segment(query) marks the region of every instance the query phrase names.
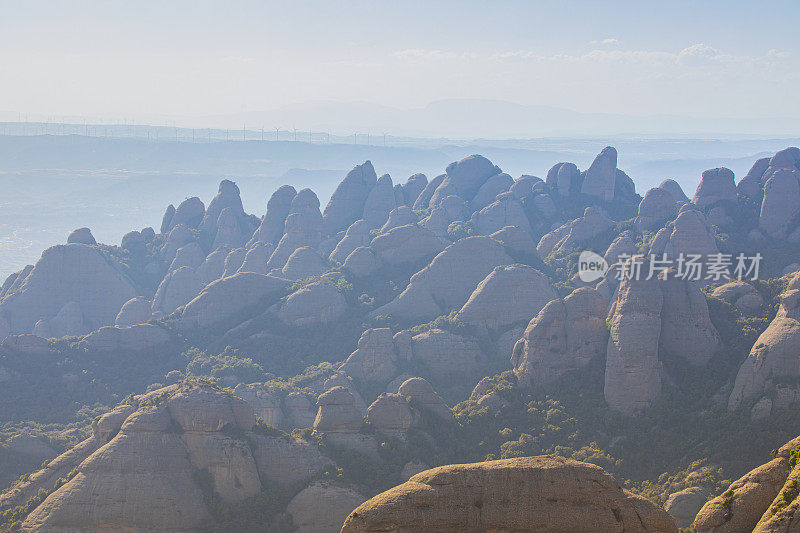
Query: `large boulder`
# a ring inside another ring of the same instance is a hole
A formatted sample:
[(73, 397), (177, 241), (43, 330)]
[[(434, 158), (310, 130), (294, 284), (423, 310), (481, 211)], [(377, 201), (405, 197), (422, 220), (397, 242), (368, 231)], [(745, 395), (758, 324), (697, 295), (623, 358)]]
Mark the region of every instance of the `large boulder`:
[(445, 179), (446, 175), (442, 174), (429, 181), (412, 206), (412, 209), (416, 211), (424, 211), (430, 207), (430, 201), (437, 188), (438, 188)]
[(404, 438), (406, 432), (416, 421), (416, 414), (409, 404), (405, 396), (393, 393), (383, 393), (367, 408), (367, 417), (372, 427), (380, 433), (395, 437)]
[(612, 307), (610, 314), (610, 334), (607, 349), (604, 396), (611, 409), (630, 414), (648, 407), (661, 392), (660, 362), (658, 358), (658, 351), (661, 328), (661, 313), (663, 298), (658, 279), (654, 277), (649, 279), (645, 276), (625, 276), (620, 285), (617, 298)]
[(738, 201), (733, 172), (724, 167), (707, 170), (702, 173), (702, 177), (692, 200), (692, 203), (703, 209), (707, 209), (721, 202), (726, 202), (732, 205), (736, 205)]
[(143, 297), (135, 297), (124, 303), (115, 320), (116, 327), (122, 327), (145, 323), (152, 317), (151, 302)]
[(366, 200), (371, 190), (375, 186), (377, 179), (375, 171), (370, 161), (366, 161), (363, 165), (358, 165), (349, 172), (333, 193), (324, 211), (322, 232), (326, 235), (334, 234), (349, 227), (354, 221), (362, 217)]
[(522, 337), (514, 347), (513, 360), (516, 373), (521, 386), (540, 386), (549, 384), (567, 372), (580, 369), (585, 366), (594, 358), (602, 355), (606, 348), (608, 333), (606, 323), (606, 302), (599, 292), (591, 288), (585, 287), (574, 291), (564, 299), (553, 299), (530, 321)]
[(473, 155), (448, 165), (446, 169), (446, 176), (436, 190), (430, 200), (430, 206), (434, 207), (447, 196), (456, 195), (468, 202), (472, 200), (482, 185), (490, 178), (501, 173), (500, 169), (486, 158), (480, 155)]
[(345, 313), (347, 305), (344, 297), (337, 287), (325, 282), (316, 282), (299, 289), (288, 296), (278, 311), (278, 317), (286, 325), (298, 326), (312, 324), (324, 324), (336, 321)]
[(409, 177), (405, 184), (402, 185), (404, 201), (403, 205), (413, 208), (417, 199), (418, 199), (428, 184), (428, 180), (426, 174), (418, 173)]
[(708, 491), (701, 487), (690, 487), (670, 494), (667, 500), (664, 504), (664, 509), (675, 519), (677, 527), (687, 528), (691, 525), (695, 517), (703, 506), (708, 500), (709, 496)]
[(385, 174), (378, 179), (375, 185), (370, 191), (364, 203), (363, 214), (363, 218), (367, 223), (370, 228), (380, 228), (387, 221), (389, 214), (396, 206), (393, 183), (389, 175)]
[(431, 208), (430, 215), (419, 223), (438, 237), (446, 237), (449, 226), (455, 221), (465, 221), (469, 216), (469, 210), (465, 202), (461, 197), (454, 195), (449, 195), (439, 200), (436, 205)]
[(509, 190), (514, 183), (513, 178), (505, 173), (500, 173), (489, 178), (478, 190), (471, 202), (471, 207), (475, 210), (479, 210), (493, 203), (498, 195)]
[(329, 256), (329, 260), (343, 264), (349, 255), (357, 248), (363, 246), (369, 246), (372, 238), (370, 231), (370, 227), (366, 220), (360, 219), (353, 222), (347, 229), (343, 238), (337, 244)]
[(553, 190), (562, 196), (566, 196), (580, 192), (581, 182), (581, 175), (576, 165), (572, 163), (562, 162), (555, 165), (549, 170), (546, 179), (547, 185)]
[(160, 316), (169, 315), (177, 309), (195, 298), (203, 287), (202, 283), (198, 275), (190, 268), (185, 266), (167, 274), (159, 286), (154, 296), (151, 309), (152, 313)]
[(160, 326), (153, 324), (140, 324), (127, 327), (104, 326), (83, 337), (88, 350), (103, 353), (154, 353), (171, 343), (173, 339), (169, 332)]
[(84, 228), (79, 228), (71, 232), (67, 239), (67, 244), (75, 244), (96, 245), (97, 243), (91, 232), (90, 228), (82, 227)]
[(689, 200), (681, 187), (675, 180), (671, 179), (665, 179), (660, 183), (659, 188), (664, 190), (670, 194), (675, 202), (679, 204), (687, 203)]
[(296, 495), (288, 504), (286, 512), (292, 519), (293, 531), (300, 533), (338, 533), (347, 515), (356, 507), (364, 501), (364, 497), (354, 490), (322, 482), (318, 482), (306, 488)]
[(318, 276), (328, 270), (328, 265), (312, 247), (304, 246), (296, 249), (289, 257), (280, 272), (280, 276), (287, 279), (294, 280), (305, 279), (314, 276)]
[(614, 197), (617, 173), (617, 152), (615, 148), (607, 146), (598, 154), (585, 174), (581, 187), (581, 193), (596, 197), (604, 201), (612, 201)]
[(208, 205), (202, 221), (199, 226), (201, 230), (207, 232), (213, 236), (217, 230), (217, 225), (221, 215), (226, 208), (230, 209), (230, 217), (240, 223), (244, 223), (245, 216), (238, 186), (231, 180), (224, 179), (220, 183), (217, 194)]
[(411, 224), (416, 224), (418, 220), (417, 215), (407, 206), (399, 206), (390, 212), (386, 221), (379, 231), (379, 235), (387, 232), (394, 228)]
[(661, 330), (659, 338), (660, 346), (665, 353), (681, 357), (693, 365), (705, 365), (722, 347), (721, 338), (711, 321), (706, 298), (698, 282), (677, 277), (675, 270), (668, 270), (659, 275), (659, 281), (663, 298), (661, 313)]
[(283, 234), (285, 229), (285, 221), (289, 213), (292, 201), (297, 193), (294, 187), (287, 185), (283, 185), (274, 192), (267, 203), (266, 213), (262, 219), (260, 226), (256, 229), (248, 245), (248, 249), (251, 244), (260, 241), (262, 242), (275, 244), (279, 241)]
[(752, 314), (757, 312), (764, 303), (764, 299), (752, 284), (741, 281), (732, 281), (715, 288), (712, 292), (712, 296), (720, 299), (732, 305), (745, 314)]
[(430, 264), (412, 276), (408, 286), (397, 298), (372, 312), (371, 316), (389, 315), (398, 320), (422, 322), (429, 320), (458, 308), (464, 304), (479, 282), (483, 279), (497, 266), (513, 264), (513, 260), (507, 255), (500, 243), (489, 237), (468, 237), (458, 241), (438, 254)]
[(397, 374), (397, 358), (391, 329), (387, 328), (365, 330), (359, 339), (357, 348), (339, 368), (354, 379), (362, 382), (379, 383), (386, 383)]
[(252, 244), (247, 251), (238, 272), (252, 272), (260, 274), (267, 274), (266, 267), (268, 259), (274, 251), (274, 246), (270, 243), (261, 242), (260, 241)]
[(190, 242), (177, 250), (174, 258), (169, 267), (168, 272), (174, 271), (182, 267), (188, 267), (194, 270), (205, 261), (205, 255), (200, 245), (196, 242)]
[(432, 415), (435, 419), (449, 423), (455, 421), (453, 413), (451, 409), (432, 387), (428, 381), (421, 377), (412, 377), (403, 381), (399, 386), (397, 392), (408, 400), (415, 408), (424, 413)]
[(537, 252), (540, 258), (544, 259), (550, 254), (557, 251), (579, 248), (595, 237), (609, 231), (615, 227), (614, 221), (607, 217), (599, 207), (590, 206), (585, 209), (583, 216), (561, 226), (542, 236), (537, 245)]
[(762, 178), (769, 165), (770, 158), (765, 157), (757, 160), (745, 176), (737, 185), (737, 193), (747, 197), (756, 202), (760, 202), (762, 198), (763, 190)]
[(356, 433), (363, 427), (363, 419), (361, 413), (356, 407), (354, 397), (350, 390), (342, 386), (335, 386), (319, 396), (317, 402), (318, 410), (313, 426), (315, 430), (328, 433)]
[(283, 295), (290, 282), (284, 279), (271, 276), (252, 273), (237, 273), (211, 283), (202, 290), (199, 295), (184, 306), (181, 317), (188, 325), (201, 328), (211, 326), (235, 318), (243, 312), (266, 305)]
[(768, 234), (776, 238), (786, 238), (793, 229), (791, 225), (800, 211), (800, 171), (793, 169), (780, 169), (772, 174), (764, 187), (764, 195), (760, 214), (759, 227)]
[[(167, 226), (167, 230), (171, 229), (178, 225), (182, 224), (190, 228), (197, 228), (203, 220), (205, 213), (205, 204), (197, 197), (190, 197), (181, 202), (175, 212)], [(166, 233), (163, 228), (161, 233)]]
[(453, 381), (462, 382), (472, 378), (484, 364), (486, 357), (477, 341), (467, 337), (463, 337), (451, 332), (435, 328), (414, 336), (411, 345), (411, 362), (420, 370), (421, 374), (440, 384), (448, 383)]
[(439, 467), (416, 474), (410, 480), (363, 503), (348, 516), (342, 528), (343, 533), (386, 531), (599, 531), (678, 532), (674, 522), (666, 512), (647, 500), (623, 490), (613, 477), (597, 466), (555, 456), (536, 456)]
[(470, 221), (477, 235), (489, 235), (507, 226), (515, 226), (527, 231), (531, 230), (529, 222), (521, 203), (511, 193), (503, 193), (494, 201), (479, 211), (473, 213)]
[(285, 233), (281, 238), (267, 264), (267, 271), (283, 268), (291, 253), (298, 248), (304, 246), (317, 247), (320, 243), (322, 235), (323, 220), (319, 210), (319, 200), (315, 193), (309, 189), (301, 189), (292, 201), (289, 214), (285, 222)]
[(666, 190), (660, 187), (651, 189), (647, 192), (641, 201), (638, 208), (638, 213), (635, 221), (638, 226), (643, 229), (651, 229), (655, 227), (661, 227), (665, 222), (673, 219), (677, 213), (677, 204), (672, 194)]
[(95, 247), (82, 244), (70, 244), (56, 246), (45, 250), (37, 263), (14, 292), (6, 295), (0, 302), (0, 313), (8, 323), (10, 333), (29, 333), (40, 318), (52, 318), (69, 302), (75, 302), (80, 306), (87, 328), (92, 329), (113, 323), (122, 305), (136, 295), (133, 283), (112, 263), (99, 253)]
[(414, 265), (429, 260), (445, 248), (441, 241), (431, 232), (415, 224), (409, 224), (402, 226), (396, 227), (375, 237), (369, 244), (371, 251), (382, 261), (390, 265)]
[(531, 266), (515, 264), (495, 267), (489, 275), (480, 282), (467, 301), (458, 312), (457, 317), (466, 324), (497, 330), (528, 320), (535, 315), (550, 301), (558, 297), (546, 276)]

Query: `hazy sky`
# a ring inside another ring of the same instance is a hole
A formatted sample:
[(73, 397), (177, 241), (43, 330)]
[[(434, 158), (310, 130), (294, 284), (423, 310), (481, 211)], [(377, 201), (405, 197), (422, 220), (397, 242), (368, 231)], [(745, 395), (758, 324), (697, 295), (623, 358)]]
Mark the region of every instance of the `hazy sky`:
[(458, 97), (502, 99), (518, 103), (557, 106), (581, 111), (625, 113), (676, 113), (700, 116), (800, 116), (800, 41), (797, 28), (798, 2), (713, 1), (547, 2), (519, 1), (355, 1), (215, 2), (187, 1), (23, 2), (0, 0), (0, 108), (3, 112), (140, 118), (151, 114), (206, 115), (270, 109), (311, 100), (365, 101), (399, 107), (422, 106), (433, 100)]

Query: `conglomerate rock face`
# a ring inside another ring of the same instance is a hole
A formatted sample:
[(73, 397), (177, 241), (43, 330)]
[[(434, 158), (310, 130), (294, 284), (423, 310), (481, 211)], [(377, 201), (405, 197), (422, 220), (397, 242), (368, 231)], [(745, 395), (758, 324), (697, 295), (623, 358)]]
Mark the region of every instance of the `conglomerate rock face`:
[(363, 503), (348, 516), (342, 528), (342, 532), (407, 531), (618, 531), (665, 532), (677, 531), (674, 521), (666, 512), (647, 500), (624, 491), (613, 478), (600, 467), (555, 456), (537, 456), (439, 467), (416, 474), (408, 481)]

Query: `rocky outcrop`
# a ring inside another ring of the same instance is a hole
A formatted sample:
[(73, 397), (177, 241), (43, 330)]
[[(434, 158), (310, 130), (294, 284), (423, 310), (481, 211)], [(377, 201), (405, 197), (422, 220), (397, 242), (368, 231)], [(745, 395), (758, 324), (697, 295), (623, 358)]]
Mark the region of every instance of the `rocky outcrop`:
[[(253, 413), (242, 400), (232, 395), (201, 385), (183, 382), (133, 399), (142, 407), (119, 406), (110, 418), (103, 417), (96, 425), (94, 440), (111, 439), (101, 445), (78, 466), (77, 475), (51, 494), (28, 515), (22, 528), (34, 530), (81, 531), (105, 529), (163, 531), (195, 530), (215, 524), (205, 502), (204, 491), (214, 490), (223, 501), (231, 503), (259, 494), (263, 483), (275, 482), (269, 476), (272, 457), (259, 449), (267, 440), (250, 432), (254, 423)], [(200, 482), (207, 479), (208, 487)]]
[(285, 229), (285, 222), (290, 210), (292, 201), (297, 193), (294, 187), (287, 185), (283, 185), (274, 192), (267, 203), (266, 213), (262, 219), (260, 225), (255, 231), (248, 245), (249, 249), (254, 242), (272, 243), (274, 245), (278, 242), (284, 233)]
[(438, 467), (415, 475), (407, 482), (376, 496), (357, 507), (347, 518), (342, 528), (342, 533), (384, 531), (603, 531), (677, 532), (676, 524), (667, 513), (649, 501), (623, 490), (613, 477), (597, 466), (554, 456), (538, 456)]
[(135, 297), (125, 303), (115, 319), (115, 326), (122, 327), (145, 323), (152, 317), (151, 306), (151, 302), (143, 297)]
[(705, 365), (722, 347), (722, 341), (710, 318), (707, 301), (698, 282), (678, 278), (674, 269), (658, 275), (663, 299), (661, 314), (661, 330), (659, 338), (660, 346), (663, 352), (684, 358), (689, 363), (695, 365)]
[(726, 202), (732, 205), (736, 205), (738, 201), (733, 172), (726, 168), (715, 168), (703, 172), (702, 177), (692, 200), (692, 203), (703, 209), (707, 209), (721, 202)]
[(507, 226), (489, 235), (502, 244), (510, 255), (516, 258), (531, 258), (536, 256), (536, 244), (533, 240), (530, 233), (518, 227), (512, 226)]
[(274, 427), (281, 427), (283, 422), (283, 413), (281, 409), (281, 402), (278, 396), (270, 393), (263, 385), (255, 383), (251, 384), (247, 384), (239, 383), (233, 390), (234, 394), (245, 401), (253, 410), (255, 415), (261, 418), (265, 423)]
[(606, 323), (606, 301), (597, 290), (586, 287), (574, 291), (564, 299), (553, 299), (530, 321), (522, 337), (514, 346), (513, 359), (518, 382), (523, 386), (539, 386), (546, 385), (556, 380), (567, 372), (580, 369), (585, 366), (594, 358), (602, 355), (605, 351), (608, 335)]
[(313, 248), (305, 246), (296, 249), (289, 257), (280, 272), (279, 276), (291, 280), (298, 280), (320, 275), (328, 270), (328, 266), (325, 262)]
[(346, 309), (346, 300), (338, 288), (324, 281), (310, 284), (290, 294), (280, 308), (278, 312), (278, 318), (286, 325), (298, 326), (312, 324), (324, 324), (336, 321), (341, 318)]
[(330, 433), (356, 433), (363, 427), (362, 415), (356, 407), (352, 393), (345, 386), (335, 386), (319, 396), (317, 402), (318, 410), (313, 426), (315, 430)]
[(429, 260), (441, 252), (445, 245), (431, 232), (414, 224), (409, 224), (402, 226), (396, 227), (375, 237), (369, 245), (370, 250), (383, 262), (390, 265), (417, 265), (422, 261)]
[(499, 330), (518, 323), (527, 321), (534, 316), (550, 301), (556, 298), (557, 294), (546, 276), (531, 266), (515, 264), (511, 265), (495, 267), (490, 274), (479, 283), (467, 301), (457, 314), (457, 318), (467, 324), (495, 330)]
[(246, 257), (247, 250), (243, 248), (238, 248), (233, 250), (232, 250), (225, 256), (224, 267), (221, 277), (227, 277), (231, 276), (239, 271)]
[(776, 238), (787, 238), (794, 228), (792, 225), (800, 209), (800, 171), (793, 169), (779, 169), (773, 173), (764, 186), (764, 194), (759, 221), (759, 227), (768, 234)]
[(266, 305), (283, 295), (290, 282), (284, 279), (271, 276), (252, 273), (238, 273), (213, 282), (204, 288), (198, 296), (185, 305), (181, 315), (181, 321), (187, 327), (209, 327), (235, 318), (243, 312)]
[(140, 324), (127, 327), (104, 326), (84, 337), (87, 349), (91, 351), (103, 353), (154, 353), (170, 344), (173, 340), (172, 336), (162, 327), (152, 324)]
[(430, 201), (434, 193), (444, 180), (447, 175), (442, 174), (429, 181), (412, 206), (413, 210), (418, 211), (424, 211), (430, 207)]
[(796, 512), (800, 504), (796, 487), (800, 473), (795, 463), (789, 459), (800, 444), (800, 438), (796, 438), (780, 448), (772, 460), (752, 470), (737, 480), (722, 494), (706, 503), (696, 516), (692, 525), (693, 529), (699, 533), (730, 533), (744, 531), (751, 531), (761, 533), (796, 530), (797, 524)]
[(669, 193), (677, 204), (681, 204), (689, 202), (688, 198), (679, 184), (675, 180), (671, 179), (664, 179), (659, 186), (659, 188), (664, 190)]
[(641, 229), (650, 229), (663, 226), (665, 222), (673, 219), (677, 213), (677, 204), (672, 193), (660, 187), (651, 189), (644, 196), (639, 205), (638, 212), (635, 222)]
[(372, 383), (386, 383), (397, 374), (397, 358), (391, 329), (385, 328), (364, 330), (359, 340), (357, 348), (342, 365), (339, 369), (357, 381)]
[(452, 411), (433, 388), (428, 381), (420, 377), (413, 377), (403, 381), (400, 385), (397, 392), (408, 400), (413, 406), (424, 414), (428, 414), (440, 421), (449, 422), (456, 422)]
[(469, 216), (469, 210), (465, 202), (461, 197), (454, 195), (449, 195), (439, 200), (437, 204), (432, 208), (429, 216), (421, 221), (420, 225), (439, 237), (447, 237), (449, 226), (455, 221), (465, 221)]
[(413, 208), (415, 203), (428, 184), (428, 180), (426, 174), (418, 173), (409, 177), (405, 184), (402, 185), (403, 197), (403, 203), (397, 205), (404, 205)]
[(195, 240), (195, 235), (191, 232), (187, 226), (183, 224), (175, 225), (170, 231), (164, 243), (159, 250), (159, 254), (164, 263), (170, 264), (174, 259), (178, 249)]
[(515, 226), (527, 231), (531, 230), (528, 219), (520, 202), (511, 193), (502, 193), (491, 203), (479, 211), (473, 213), (470, 221), (477, 235), (489, 235), (507, 226)]
[(202, 284), (200, 278), (191, 268), (185, 266), (167, 274), (159, 286), (154, 296), (151, 309), (152, 313), (160, 316), (169, 315), (177, 309), (190, 301), (196, 297), (202, 288)]
[(230, 209), (230, 215), (231, 219), (229, 223), (235, 222), (244, 226), (245, 222), (245, 216), (238, 186), (231, 180), (224, 179), (220, 183), (217, 195), (212, 199), (207, 208), (204, 216), (199, 228), (213, 237), (217, 232), (219, 219), (225, 209)]
[(364, 203), (363, 214), (363, 218), (367, 223), (370, 228), (379, 228), (386, 222), (390, 212), (396, 207), (393, 184), (390, 176), (387, 173), (378, 179), (375, 185), (370, 191)]
[(399, 206), (390, 212), (386, 221), (380, 229), (378, 234), (382, 234), (387, 232), (394, 228), (411, 224), (416, 224), (418, 220), (417, 215), (407, 206)]
[(478, 190), (471, 202), (472, 209), (477, 211), (489, 205), (495, 201), (496, 197), (502, 193), (507, 192), (514, 183), (513, 178), (505, 173), (500, 173), (489, 178)]
[(296, 495), (289, 503), (286, 513), (291, 517), (296, 533), (338, 533), (347, 515), (356, 507), (364, 501), (364, 497), (351, 489), (321, 482), (311, 485)]
[(97, 243), (91, 232), (90, 228), (82, 227), (84, 228), (79, 228), (71, 232), (67, 239), (67, 244), (75, 244), (96, 245)]
[(559, 227), (543, 236), (537, 245), (537, 252), (540, 258), (544, 259), (550, 254), (556, 251), (578, 248), (595, 237), (611, 230), (616, 225), (613, 220), (607, 217), (600, 208), (591, 206), (585, 209), (583, 216)]
[(267, 271), (283, 268), (291, 253), (298, 248), (304, 246), (316, 247), (321, 242), (323, 220), (319, 210), (319, 201), (315, 193), (309, 189), (301, 189), (292, 201), (289, 214), (285, 223), (285, 233), (277, 245), (267, 264)]
[(703, 506), (708, 500), (709, 496), (708, 491), (700, 487), (690, 487), (671, 494), (664, 504), (664, 509), (675, 519), (677, 527), (684, 528), (689, 527), (697, 514)]
[(665, 253), (670, 258), (675, 259), (682, 255), (700, 255), (699, 263), (703, 264), (708, 256), (719, 252), (717, 247), (712, 229), (705, 217), (700, 211), (690, 209), (681, 211), (671, 226), (663, 229), (655, 236), (651, 244), (650, 253), (655, 254)]
[(463, 305), (479, 282), (489, 274), (494, 267), (514, 263), (506, 253), (500, 243), (488, 237), (470, 237), (458, 241), (437, 255), (430, 264), (412, 276), (408, 286), (397, 298), (372, 312), (371, 316), (387, 315), (401, 321), (410, 321), (423, 322), (449, 312)]
[(617, 299), (613, 304), (610, 314), (610, 334), (607, 349), (604, 396), (610, 408), (626, 413), (633, 413), (649, 406), (661, 391), (660, 363), (658, 359), (658, 350), (661, 327), (660, 316), (663, 298), (657, 278), (626, 276), (621, 283)]
[(445, 177), (432, 196), (430, 202), (430, 206), (434, 207), (447, 196), (456, 195), (468, 202), (473, 199), (482, 185), (488, 181), (491, 177), (501, 173), (500, 169), (485, 157), (478, 155), (473, 155), (447, 165)]
[(274, 251), (274, 246), (270, 243), (261, 242), (260, 241), (252, 244), (247, 251), (238, 272), (252, 272), (260, 274), (267, 274), (266, 267), (268, 259)]
[[(581, 188), (581, 175), (576, 165), (572, 163), (557, 163), (549, 170), (546, 178), (546, 182), (548, 186), (562, 196), (568, 196), (580, 192)], [(615, 160), (614, 165), (617, 165)]]
[(188, 267), (193, 270), (205, 261), (205, 255), (200, 245), (196, 242), (191, 242), (177, 250), (173, 260), (169, 267), (168, 272), (172, 272), (182, 267)]
[(349, 227), (354, 221), (362, 217), (364, 212), (364, 205), (370, 192), (377, 182), (377, 177), (374, 169), (370, 161), (366, 162), (353, 168), (345, 177), (343, 181), (338, 185), (324, 211), (322, 232), (326, 235), (334, 234)]
[(614, 197), (617, 173), (617, 150), (609, 146), (603, 149), (596, 157), (589, 168), (585, 173), (581, 187), (581, 193), (596, 197), (604, 201), (612, 201)]
[(757, 312), (764, 303), (764, 299), (752, 284), (741, 281), (731, 281), (720, 286), (714, 289), (711, 295), (732, 305), (745, 314), (752, 314)]
[(414, 336), (411, 345), (411, 362), (415, 364), (422, 374), (438, 384), (450, 383), (454, 381), (466, 381), (474, 376), (485, 361), (486, 357), (476, 340), (436, 328)]
[(348, 228), (344, 236), (338, 243), (329, 256), (329, 260), (343, 264), (349, 255), (357, 248), (363, 246), (369, 246), (372, 238), (369, 225), (365, 219), (359, 219), (352, 223)]
[[(729, 409), (737, 409), (745, 399), (757, 397), (767, 391), (779, 388), (780, 383), (787, 380), (791, 381), (800, 375), (800, 358), (797, 351), (797, 346), (800, 341), (800, 291), (790, 284), (789, 288), (781, 295), (781, 304), (775, 317), (764, 332), (758, 338), (739, 370), (728, 403)], [(798, 279), (797, 274), (794, 279)]]
[(346, 259), (342, 268), (347, 272), (357, 277), (367, 277), (372, 275), (378, 271), (383, 264), (376, 256), (372, 249), (367, 247), (362, 246), (355, 249)]
[(29, 333), (40, 318), (53, 318), (68, 302), (75, 302), (82, 312), (87, 330), (114, 323), (117, 314), (124, 303), (137, 294), (131, 281), (92, 246), (81, 244), (67, 244), (47, 249), (19, 287), (0, 301), (0, 313), (8, 323), (10, 333)]
[(394, 437), (403, 438), (408, 430), (416, 421), (416, 414), (408, 402), (405, 396), (400, 394), (388, 393), (383, 393), (367, 408), (367, 417), (372, 427), (380, 433)]
[(750, 198), (752, 200), (760, 203), (763, 193), (763, 189), (762, 178), (769, 165), (770, 158), (761, 158), (756, 161), (746, 175), (737, 185), (737, 193)]

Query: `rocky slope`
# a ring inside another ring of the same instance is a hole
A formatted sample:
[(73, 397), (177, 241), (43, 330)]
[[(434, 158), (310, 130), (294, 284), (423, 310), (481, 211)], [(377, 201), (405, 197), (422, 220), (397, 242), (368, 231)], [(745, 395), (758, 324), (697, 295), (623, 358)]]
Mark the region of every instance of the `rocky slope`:
[[(633, 443), (653, 437), (636, 424), (668, 416), (672, 428), (709, 428), (718, 420), (736, 420), (760, 431), (738, 443), (750, 453), (795, 429), (778, 424), (799, 400), (800, 357), (795, 347), (798, 255), (799, 151), (790, 148), (758, 162), (740, 182), (724, 167), (703, 172), (691, 201), (672, 179), (639, 196), (630, 177), (617, 167), (617, 150), (607, 146), (584, 172), (572, 163), (557, 163), (542, 179), (528, 174), (515, 179), (480, 154), (452, 163), (436, 179), (417, 174), (398, 184), (366, 162), (349, 171), (323, 210), (315, 192), (286, 185), (274, 191), (261, 218), (245, 213), (237, 184), (225, 179), (208, 205), (195, 196), (167, 209), (158, 232), (150, 228), (129, 232), (118, 246), (99, 244), (85, 227), (1, 284), (0, 295), (0, 405), (3, 448), (33, 420), (85, 429), (95, 414), (136, 393), (136, 409), (114, 408), (98, 428), (120, 418), (115, 429), (99, 431), (3, 496), (6, 510), (23, 506), (41, 488), (50, 492), (61, 476), (70, 480), (28, 510), (27, 523), (79, 529), (105, 523), (154, 529), (178, 527), (177, 511), (193, 517), (187, 528), (222, 521), (220, 509), (263, 497), (273, 479), (288, 487), (269, 520), (290, 521), (302, 529), (330, 528), (344, 508), (402, 481), (422, 465), (556, 452), (605, 462), (633, 477), (650, 469)], [(693, 253), (702, 261), (697, 282), (678, 279), (676, 264), (645, 278), (619, 280), (617, 274), (639, 254), (646, 262), (677, 257)], [(206, 426), (200, 409), (176, 419), (177, 390), (193, 398), (209, 394), (245, 418)], [(709, 264), (722, 253), (735, 256), (763, 254), (759, 280), (731, 273), (717, 277)], [(695, 435), (692, 444), (665, 446), (657, 452), (683, 466), (711, 447)], [(594, 250), (612, 267), (601, 277), (586, 282), (578, 273), (579, 253)], [(674, 497), (669, 507), (677, 514), (696, 499), (689, 493)], [(181, 496), (158, 491), (166, 475), (182, 485)], [(314, 476), (335, 463), (346, 481)], [(299, 511), (314, 500), (327, 502), (313, 517)], [(233, 395), (197, 385), (199, 378), (233, 390)], [(81, 508), (103, 508), (80, 522)], [(141, 507), (130, 509), (119, 503), (139, 498)], [(141, 509), (153, 507), (157, 516), (139, 516)], [(218, 489), (209, 504), (208, 480)]]

